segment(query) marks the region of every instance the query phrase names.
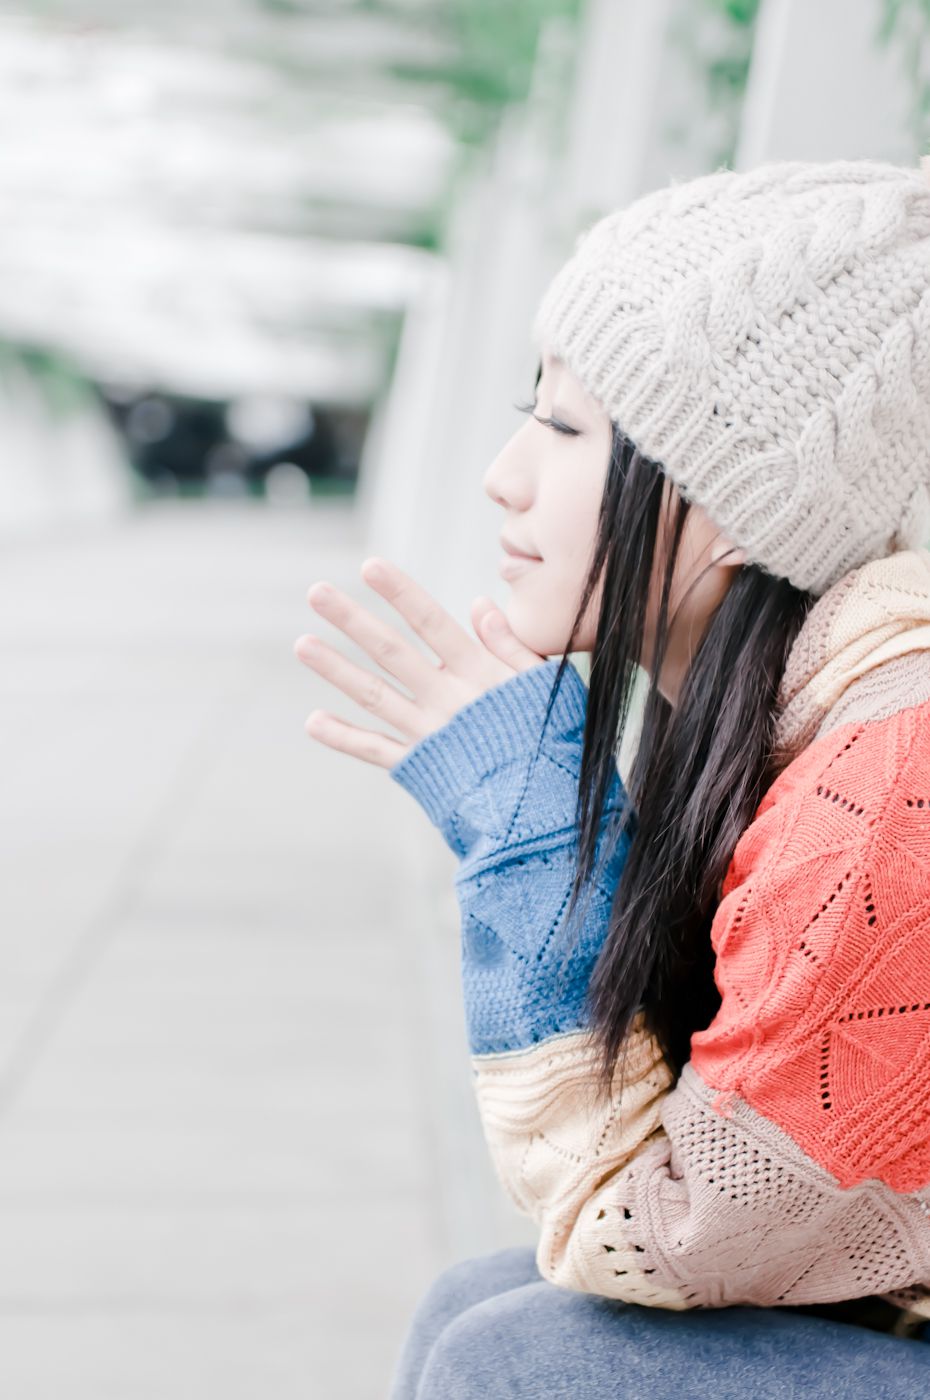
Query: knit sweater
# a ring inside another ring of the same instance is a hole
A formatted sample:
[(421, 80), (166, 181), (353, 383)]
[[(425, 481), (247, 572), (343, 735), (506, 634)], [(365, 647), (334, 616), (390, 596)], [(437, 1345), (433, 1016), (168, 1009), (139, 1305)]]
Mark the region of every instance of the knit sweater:
[[(486, 1140), (503, 1189), (539, 1225), (538, 1268), (555, 1285), (664, 1309), (821, 1304), (876, 1294), (930, 1319), (930, 552), (910, 549), (852, 570), (815, 602), (791, 650), (779, 693), (776, 742), (785, 762), (734, 849), (710, 931), (721, 1005), (711, 1024), (693, 1035), (689, 1060), (676, 1081), (639, 1015), (627, 1037), (623, 1078), (608, 1112), (595, 1111), (590, 1097), (596, 1053), (584, 1017), (584, 993), (606, 931), (612, 895), (636, 827), (616, 847), (590, 891), (580, 934), (566, 935), (564, 916), (572, 875), (574, 819), (587, 691), (577, 669), (569, 665), (541, 742), (542, 719), (557, 663), (547, 660), (485, 692), (407, 752), (390, 774), (421, 806), (459, 858), (455, 883), (461, 914), (463, 991), (475, 1089)], [(618, 772), (609, 792), (602, 836), (629, 800)]]

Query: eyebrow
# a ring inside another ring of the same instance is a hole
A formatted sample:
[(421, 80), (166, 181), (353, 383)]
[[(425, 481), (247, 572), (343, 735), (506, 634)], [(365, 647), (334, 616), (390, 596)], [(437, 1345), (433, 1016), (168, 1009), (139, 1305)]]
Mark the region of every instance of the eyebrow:
[[(570, 412), (566, 415), (559, 405), (553, 402), (550, 418), (559, 418), (564, 421), (565, 417), (571, 419), (572, 415)], [(537, 371), (534, 388), (538, 388), (539, 382), (542, 376), (543, 368), (542, 360), (540, 360)]]

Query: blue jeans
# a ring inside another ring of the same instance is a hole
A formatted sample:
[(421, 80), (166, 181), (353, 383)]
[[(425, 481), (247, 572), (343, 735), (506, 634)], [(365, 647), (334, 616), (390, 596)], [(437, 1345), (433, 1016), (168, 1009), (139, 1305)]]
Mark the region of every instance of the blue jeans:
[(556, 1287), (539, 1277), (533, 1249), (521, 1246), (456, 1263), (441, 1274), (420, 1301), (396, 1366), (388, 1400), (798, 1400), (876, 1400), (928, 1400), (930, 1393), (930, 1337), (926, 1328), (920, 1338), (893, 1337), (863, 1326), (781, 1308), (736, 1307), (679, 1311), (648, 1308)]

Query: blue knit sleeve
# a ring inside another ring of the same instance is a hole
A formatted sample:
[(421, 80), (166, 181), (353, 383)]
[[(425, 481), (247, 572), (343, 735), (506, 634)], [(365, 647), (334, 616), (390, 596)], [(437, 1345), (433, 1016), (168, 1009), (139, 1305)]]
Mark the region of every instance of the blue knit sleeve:
[[(482, 1054), (513, 1050), (585, 1025), (585, 993), (604, 938), (613, 895), (636, 823), (618, 772), (608, 791), (599, 842), (599, 871), (581, 900), (579, 915), (568, 929), (566, 911), (577, 857), (576, 812), (587, 690), (575, 666), (567, 665), (545, 731), (542, 723), (559, 662), (553, 658), (508, 679), (461, 708), (448, 723), (418, 742), (389, 772), (419, 803), (460, 860), (455, 883), (461, 913), (463, 993), (471, 1053)], [(622, 815), (629, 812), (628, 827), (618, 836)]]

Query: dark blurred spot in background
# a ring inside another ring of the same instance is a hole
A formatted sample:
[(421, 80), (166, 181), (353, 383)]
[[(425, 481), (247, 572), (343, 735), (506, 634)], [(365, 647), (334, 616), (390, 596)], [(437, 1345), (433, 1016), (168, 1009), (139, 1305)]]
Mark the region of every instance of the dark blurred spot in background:
[(297, 504), (313, 494), (350, 493), (356, 481), (369, 414), (361, 409), (314, 407), (298, 401), (260, 397), (216, 401), (118, 388), (112, 385), (97, 386), (102, 402), (125, 443), (128, 460), (146, 487), (156, 495), (265, 496), (277, 504)]

